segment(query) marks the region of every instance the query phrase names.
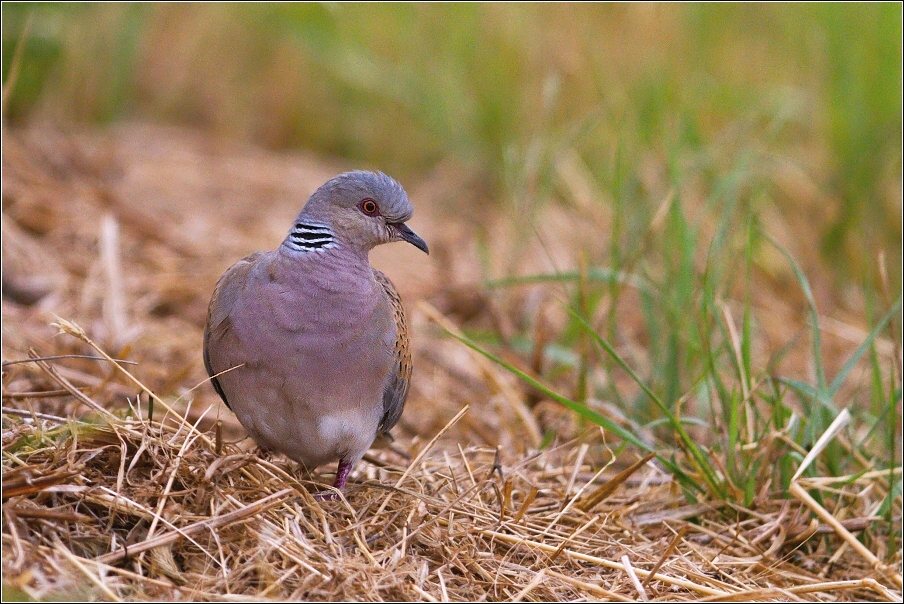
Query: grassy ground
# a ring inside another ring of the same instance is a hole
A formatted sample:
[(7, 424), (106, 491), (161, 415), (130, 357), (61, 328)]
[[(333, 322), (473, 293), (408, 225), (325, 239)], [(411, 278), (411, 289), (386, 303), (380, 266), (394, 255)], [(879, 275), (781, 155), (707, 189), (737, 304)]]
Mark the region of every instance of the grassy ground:
[[(897, 6), (350, 6), (4, 5), (3, 383), (4, 595), (29, 597), (393, 599), (770, 598), (899, 599), (901, 591), (901, 9)], [(416, 377), (393, 450), (375, 451), (354, 475), (347, 503), (310, 502), (291, 462), (257, 455), (204, 380), (199, 339), (215, 278), (236, 258), (275, 245), (308, 193), (334, 173), (358, 166), (382, 169), (400, 178), (416, 205), (413, 227), (432, 245), (430, 259), (387, 245), (372, 257), (397, 283), (414, 322)], [(35, 356), (103, 352), (138, 366), (74, 359), (5, 364)], [(55, 336), (57, 316), (82, 327)], [(122, 558), (120, 552), (147, 542), (158, 547)]]

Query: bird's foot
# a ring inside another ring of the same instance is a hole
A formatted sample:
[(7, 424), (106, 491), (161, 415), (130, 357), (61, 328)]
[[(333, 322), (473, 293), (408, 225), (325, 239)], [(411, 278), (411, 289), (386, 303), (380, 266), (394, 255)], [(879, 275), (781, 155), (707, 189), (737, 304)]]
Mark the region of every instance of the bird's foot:
[(312, 494), (314, 500), (320, 502), (331, 501), (338, 501), (340, 498), (339, 494), (335, 491), (329, 490), (325, 490)]
[(342, 491), (346, 484), (348, 476), (352, 467), (352, 463), (344, 459), (340, 459), (339, 464), (333, 486), (335, 490), (327, 490), (318, 492), (313, 495), (314, 499), (320, 502), (329, 501), (338, 501), (340, 497), (336, 490)]

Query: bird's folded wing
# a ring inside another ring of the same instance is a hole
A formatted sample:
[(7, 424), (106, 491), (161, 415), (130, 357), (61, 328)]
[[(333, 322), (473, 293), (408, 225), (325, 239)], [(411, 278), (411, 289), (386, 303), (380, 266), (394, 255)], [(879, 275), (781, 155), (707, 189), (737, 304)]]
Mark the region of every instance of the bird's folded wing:
[(222, 367), (213, 368), (211, 360), (211, 347), (219, 348), (224, 345), (224, 339), (231, 337), (231, 323), (230, 319), (234, 306), (246, 284), (249, 272), (266, 252), (257, 252), (246, 257), (236, 263), (225, 272), (216, 285), (209, 305), (207, 323), (205, 327), (203, 351), (204, 364), (213, 386), (226, 405), (230, 406), (225, 394), (216, 376), (220, 372), (230, 368)]
[(393, 284), (381, 271), (373, 270), (376, 281), (381, 285), (393, 314), (397, 334), (394, 349), (395, 363), (386, 383), (383, 394), (383, 413), (377, 430), (378, 434), (386, 433), (396, 424), (402, 413), (407, 396), (412, 372), (412, 361), (409, 334), (405, 312), (398, 294)]

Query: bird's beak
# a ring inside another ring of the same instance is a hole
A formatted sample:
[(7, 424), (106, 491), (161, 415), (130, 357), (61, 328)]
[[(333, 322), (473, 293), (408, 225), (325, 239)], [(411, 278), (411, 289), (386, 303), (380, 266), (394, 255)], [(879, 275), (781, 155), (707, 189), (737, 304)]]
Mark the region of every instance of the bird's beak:
[(413, 231), (404, 223), (396, 223), (391, 225), (400, 239), (409, 243), (426, 253), (429, 254), (429, 250), (425, 241)]

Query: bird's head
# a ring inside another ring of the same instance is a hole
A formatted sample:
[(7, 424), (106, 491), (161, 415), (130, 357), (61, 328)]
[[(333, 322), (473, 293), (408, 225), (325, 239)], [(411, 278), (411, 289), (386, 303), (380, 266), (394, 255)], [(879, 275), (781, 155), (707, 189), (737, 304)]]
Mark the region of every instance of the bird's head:
[(381, 172), (351, 171), (332, 178), (313, 193), (297, 218), (284, 244), (295, 251), (316, 251), (346, 246), (365, 253), (377, 245), (395, 241), (406, 241), (429, 254), (427, 243), (404, 223), (412, 216), (413, 208), (404, 189), (398, 182)]

